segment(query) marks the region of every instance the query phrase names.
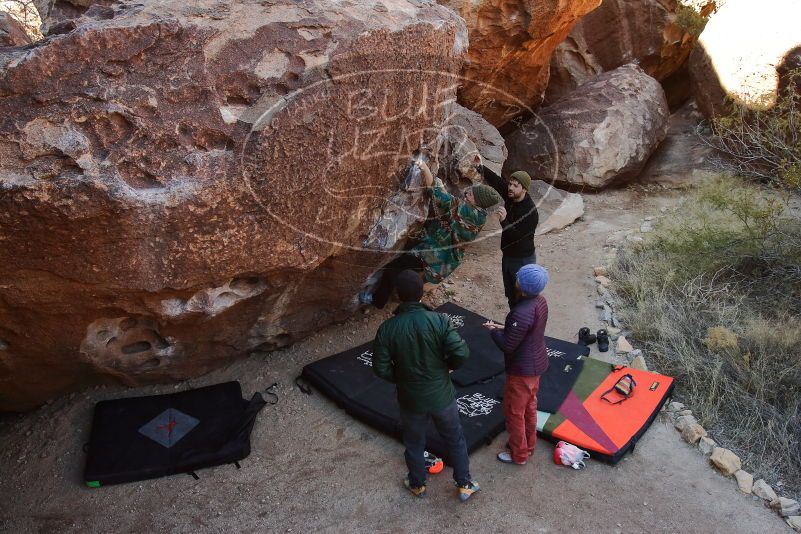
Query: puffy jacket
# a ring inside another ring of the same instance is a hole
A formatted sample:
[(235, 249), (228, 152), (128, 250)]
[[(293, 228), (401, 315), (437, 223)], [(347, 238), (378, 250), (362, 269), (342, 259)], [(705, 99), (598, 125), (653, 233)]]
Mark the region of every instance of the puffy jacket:
[(548, 317), (548, 311), (547, 300), (541, 295), (533, 297), (527, 297), (517, 303), (507, 316), (504, 329), (498, 329), (491, 331), (491, 337), (498, 347), (505, 353), (505, 367), (507, 375), (523, 376), (540, 376), (547, 370), (549, 362), (544, 336), (544, 332)]
[(466, 343), (452, 326), (448, 318), (420, 303), (402, 303), (396, 311), (395, 316), (385, 321), (379, 328), (373, 343), (373, 370), (376, 375), (397, 385), (398, 401), (402, 408), (419, 413), (442, 410), (455, 399), (455, 390), (449, 376), (449, 370), (459, 368), (469, 357), (469, 350)]

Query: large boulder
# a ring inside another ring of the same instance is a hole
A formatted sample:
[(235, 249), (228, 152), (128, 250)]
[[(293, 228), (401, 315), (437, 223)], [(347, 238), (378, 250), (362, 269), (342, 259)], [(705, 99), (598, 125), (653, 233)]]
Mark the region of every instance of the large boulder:
[(470, 43), (469, 58), (463, 73), (465, 78), (459, 94), (460, 103), (484, 116), (490, 123), (498, 127), (538, 106), (541, 102), (548, 83), (550, 58), (553, 51), (568, 34), (580, 18), (601, 4), (601, 0), (493, 0), (436, 0), (461, 15), (467, 23)]
[(23, 25), (15, 18), (5, 12), (0, 12), (0, 47), (5, 47), (20, 46), (31, 43), (31, 39), (27, 34)]
[(689, 62), (693, 93), (703, 114), (709, 118), (726, 114), (729, 109), (727, 99), (755, 108), (769, 107), (775, 102), (780, 82), (780, 71), (787, 65), (801, 65), (801, 33), (798, 28), (801, 17), (801, 3), (796, 0), (767, 0), (756, 2), (749, 0), (727, 0), (710, 19), (700, 37), (698, 45), (692, 53)]
[(360, 286), (382, 257), (360, 247), (384, 200), (394, 192), (411, 153), (422, 143), (433, 143), (442, 124), (442, 107), (456, 98), (453, 80), (461, 70), (467, 36), (463, 21), (443, 6), (404, 0), (338, 6), (326, 1), (166, 1), (141, 3), (133, 1), (109, 7), (92, 6), (68, 33), (50, 35), (30, 49), (0, 49), (0, 393), (0, 410), (27, 409), (55, 394), (84, 384), (113, 379), (130, 385), (181, 379), (203, 373), (251, 350), (280, 347), (352, 312)]
[(654, 184), (667, 188), (682, 188), (695, 185), (715, 172), (710, 160), (714, 153), (714, 149), (698, 128), (699, 123), (703, 118), (693, 102), (689, 102), (670, 115), (668, 131), (666, 137), (649, 159), (637, 180), (643, 183)]
[(552, 57), (550, 79), (546, 95), (546, 102), (553, 102), (599, 74), (635, 61), (646, 73), (660, 81), (666, 80), (684, 65), (693, 47), (695, 39), (679, 22), (677, 10), (684, 9), (676, 0), (645, 0), (634, 2), (627, 0), (604, 0), (600, 7), (583, 17), (576, 25), (567, 37), (556, 49)]
[(603, 188), (615, 182), (624, 182), (637, 176), (649, 157), (666, 135), (669, 113), (664, 91), (659, 83), (635, 65), (626, 65), (601, 75), (579, 87), (568, 96), (545, 108), (505, 138), (509, 155), (504, 167), (505, 173), (520, 169), (547, 182), (574, 187)]

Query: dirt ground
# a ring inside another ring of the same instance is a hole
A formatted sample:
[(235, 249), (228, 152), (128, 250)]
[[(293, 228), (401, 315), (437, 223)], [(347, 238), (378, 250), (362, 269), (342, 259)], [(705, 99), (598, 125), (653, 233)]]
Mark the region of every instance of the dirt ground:
[[(449, 468), (429, 480), (429, 497), (415, 500), (400, 484), (405, 473), (401, 444), (352, 419), (319, 393), (304, 396), (292, 383), (304, 364), (370, 340), (388, 312), (372, 312), (331, 328), (281, 351), (254, 355), (200, 378), (176, 385), (132, 389), (104, 387), (61, 398), (29, 414), (0, 418), (0, 531), (29, 532), (193, 532), (252, 531), (275, 532), (620, 532), (789, 532), (788, 527), (756, 498), (739, 493), (733, 479), (719, 476), (701, 453), (685, 444), (674, 429), (660, 416), (631, 454), (614, 467), (590, 460), (582, 472), (553, 465), (551, 444), (541, 441), (531, 461), (523, 467), (500, 464), (494, 457), (506, 441), (505, 433), (471, 455), (471, 471), (483, 490), (467, 503), (458, 503)], [(230, 465), (200, 471), (197, 481), (186, 475), (94, 489), (82, 486), (83, 444), (87, 441), (93, 406), (99, 400), (180, 390), (234, 379), (240, 380), (246, 397), (277, 381), (280, 401), (262, 410), (252, 435), (253, 452), (239, 471)], [(585, 217), (567, 230), (537, 238), (538, 259), (550, 269), (548, 335), (574, 341), (579, 327), (600, 328), (592, 266), (604, 263), (612, 241), (619, 241), (646, 216), (658, 217), (677, 203), (678, 193), (632, 189), (585, 196)], [(500, 275), (499, 237), (477, 242), (449, 286), (457, 303), (501, 322), (506, 312)]]

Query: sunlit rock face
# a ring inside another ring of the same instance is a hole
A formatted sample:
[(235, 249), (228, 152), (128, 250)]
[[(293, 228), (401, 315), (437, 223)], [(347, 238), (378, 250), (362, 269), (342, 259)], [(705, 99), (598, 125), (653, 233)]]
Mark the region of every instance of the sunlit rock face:
[(470, 43), (469, 56), (463, 73), (466, 79), (459, 95), (460, 101), (466, 107), (479, 113), (494, 126), (501, 127), (516, 117), (526, 114), (529, 108), (535, 108), (541, 103), (548, 81), (551, 54), (580, 18), (601, 4), (599, 0), (437, 0), (460, 14), (467, 23)]
[(795, 63), (801, 55), (801, 3), (796, 0), (767, 0), (756, 2), (745, 0), (727, 0), (710, 19), (699, 39), (699, 43), (691, 55), (690, 70), (694, 96), (702, 112), (709, 118), (727, 113), (727, 98), (754, 108), (771, 106), (775, 101), (780, 81), (780, 73), (786, 65)]
[(352, 312), (360, 284), (383, 258), (360, 248), (385, 199), (396, 190), (412, 151), (437, 137), (446, 105), (454, 101), (467, 40), (464, 22), (442, 6), (399, 0), (341, 6), (322, 0), (302, 2), (165, 1), (97, 6), (28, 49), (0, 48), (0, 410), (28, 409), (55, 394), (86, 384), (111, 379), (132, 385), (181, 379), (203, 373), (255, 348), (280, 347)]
[(601, 6), (581, 18), (570, 33), (554, 52), (551, 62), (550, 80), (546, 95), (546, 102), (553, 102), (600, 73), (611, 70), (634, 61), (648, 74), (660, 81), (666, 80), (684, 65), (693, 47), (694, 39), (679, 25), (676, 11), (679, 4), (674, 0), (645, 0), (634, 2), (626, 0), (604, 0)]
[(625, 65), (612, 71), (601, 74), (550, 106), (540, 109), (537, 115), (505, 138), (509, 156), (504, 166), (505, 174), (517, 170), (526, 170), (532, 176), (550, 183), (562, 184), (574, 188), (598, 189), (633, 179), (640, 173), (649, 157), (665, 137), (668, 127), (669, 112), (664, 92), (659, 82), (646, 74), (637, 65)]

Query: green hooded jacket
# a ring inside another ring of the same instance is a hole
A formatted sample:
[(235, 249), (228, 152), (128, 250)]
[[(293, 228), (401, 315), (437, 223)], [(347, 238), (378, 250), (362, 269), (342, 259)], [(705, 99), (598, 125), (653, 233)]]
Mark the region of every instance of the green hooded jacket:
[(387, 320), (380, 326), (373, 343), (372, 366), (376, 375), (397, 385), (398, 402), (403, 409), (418, 413), (443, 410), (455, 399), (455, 390), (449, 375), (449, 370), (459, 368), (469, 357), (469, 347), (453, 327), (447, 317), (418, 302), (407, 302), (401, 304), (395, 312), (396, 316)]

